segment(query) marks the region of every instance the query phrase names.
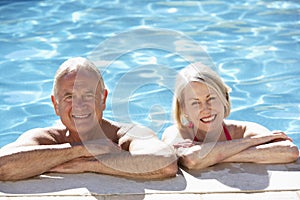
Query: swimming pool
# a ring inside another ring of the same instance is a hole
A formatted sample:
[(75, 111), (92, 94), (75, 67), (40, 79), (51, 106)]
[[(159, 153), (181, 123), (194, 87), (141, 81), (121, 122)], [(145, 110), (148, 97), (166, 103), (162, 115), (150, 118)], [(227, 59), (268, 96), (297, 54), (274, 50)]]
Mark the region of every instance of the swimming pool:
[[(122, 36), (121, 42), (136, 41), (128, 35), (121, 35), (127, 32), (131, 33), (141, 27), (148, 27), (171, 35), (156, 41), (150, 38), (146, 42), (149, 46), (142, 40), (138, 49), (120, 53), (110, 66), (102, 69), (106, 84), (110, 92), (105, 116), (112, 119), (140, 123), (148, 126), (155, 130), (159, 136), (165, 127), (171, 124), (171, 111), (173, 79), (176, 72), (186, 65), (186, 60), (176, 53), (176, 48), (171, 48), (164, 39), (169, 39), (180, 46), (180, 41), (172, 33), (180, 35), (198, 43), (209, 56), (225, 81), (231, 88), (232, 112), (229, 118), (258, 122), (271, 129), (283, 130), (291, 136), (300, 148), (300, 79), (300, 45), (300, 21), (299, 17), (300, 3), (295, 0), (261, 2), (252, 0), (240, 1), (164, 1), (112, 1), (106, 0), (92, 1), (18, 1), (1, 1), (0, 6), (1, 33), (0, 42), (1, 71), (0, 82), (1, 86), (0, 123), (0, 147), (15, 140), (18, 136), (28, 129), (53, 125), (57, 120), (50, 101), (52, 79), (57, 68), (65, 59), (75, 56), (89, 57), (111, 38)], [(151, 43), (161, 45), (152, 47)]]

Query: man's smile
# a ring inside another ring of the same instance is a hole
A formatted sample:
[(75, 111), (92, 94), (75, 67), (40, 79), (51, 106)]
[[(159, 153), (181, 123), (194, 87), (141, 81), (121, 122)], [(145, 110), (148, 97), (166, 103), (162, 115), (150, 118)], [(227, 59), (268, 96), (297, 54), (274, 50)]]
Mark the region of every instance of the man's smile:
[(72, 114), (72, 117), (76, 119), (83, 119), (87, 118), (91, 116), (91, 113), (87, 114)]

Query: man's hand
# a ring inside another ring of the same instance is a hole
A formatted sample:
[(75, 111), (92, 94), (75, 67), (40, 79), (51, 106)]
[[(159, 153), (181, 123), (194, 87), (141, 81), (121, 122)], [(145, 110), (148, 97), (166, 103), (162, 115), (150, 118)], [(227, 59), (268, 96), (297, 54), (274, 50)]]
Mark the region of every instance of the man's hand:
[(84, 156), (87, 157), (88, 157), (111, 153), (117, 153), (122, 151), (121, 148), (110, 140), (108, 139), (98, 139), (100, 140), (95, 140), (84, 142), (82, 145), (85, 147), (86, 151)]

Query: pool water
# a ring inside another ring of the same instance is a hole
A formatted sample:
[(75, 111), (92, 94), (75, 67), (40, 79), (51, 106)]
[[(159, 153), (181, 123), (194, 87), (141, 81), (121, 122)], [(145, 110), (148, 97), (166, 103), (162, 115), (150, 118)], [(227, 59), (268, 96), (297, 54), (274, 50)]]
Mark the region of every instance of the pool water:
[[(1, 22), (0, 39), (1, 74), (0, 79), (0, 147), (14, 140), (28, 129), (53, 125), (58, 119), (53, 110), (50, 98), (54, 75), (57, 68), (67, 58), (78, 56), (88, 57), (98, 61), (101, 57), (109, 63), (99, 67), (103, 74), (109, 93), (105, 117), (116, 120), (143, 124), (153, 129), (160, 137), (163, 130), (172, 123), (171, 108), (175, 74), (191, 60), (196, 59), (207, 62), (217, 69), (224, 80), (231, 88), (232, 113), (228, 118), (257, 122), (272, 130), (284, 130), (300, 148), (300, 65), (300, 2), (295, 0), (269, 1), (242, 0), (238, 1), (133, 1), (112, 1), (108, 0), (90, 1), (85, 0), (77, 1), (18, 1), (0, 1), (0, 18)], [(153, 33), (149, 37), (149, 31)], [(185, 53), (187, 48), (189, 53)]]

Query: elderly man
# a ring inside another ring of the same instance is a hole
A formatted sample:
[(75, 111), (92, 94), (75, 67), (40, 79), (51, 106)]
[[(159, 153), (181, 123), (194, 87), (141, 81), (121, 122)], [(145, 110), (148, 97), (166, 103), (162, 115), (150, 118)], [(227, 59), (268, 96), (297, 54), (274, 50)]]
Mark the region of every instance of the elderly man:
[(136, 125), (119, 123), (107, 120), (103, 118), (103, 113), (106, 103), (107, 91), (104, 85), (101, 74), (94, 64), (85, 58), (77, 57), (65, 61), (59, 68), (55, 76), (53, 88), (52, 102), (56, 113), (59, 116), (62, 123), (53, 127), (32, 129), (23, 134), (14, 142), (3, 147), (0, 151), (0, 180), (4, 181), (25, 179), (48, 172), (72, 173), (91, 172), (120, 176), (131, 178), (151, 179), (164, 178), (174, 176), (177, 171), (177, 164), (176, 157), (171, 148), (158, 139), (153, 131), (145, 127)]

